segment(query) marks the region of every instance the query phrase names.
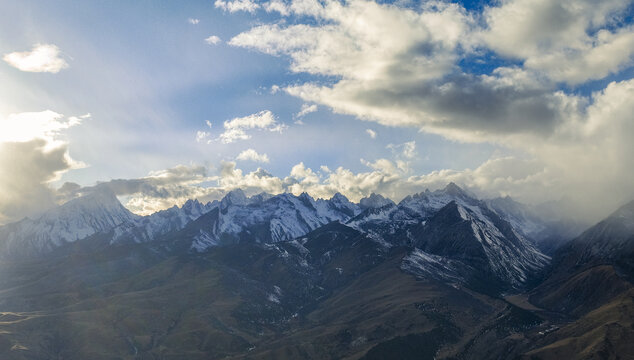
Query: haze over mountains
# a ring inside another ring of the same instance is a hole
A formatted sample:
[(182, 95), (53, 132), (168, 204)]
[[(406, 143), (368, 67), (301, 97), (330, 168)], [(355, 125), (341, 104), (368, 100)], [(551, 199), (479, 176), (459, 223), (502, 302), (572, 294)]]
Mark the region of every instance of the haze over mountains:
[(418, 358), (550, 358), (554, 356), (584, 354), (589, 358), (626, 354), (631, 348), (633, 303), (634, 203), (628, 204), (575, 239), (561, 235), (576, 231), (569, 221), (556, 222), (509, 198), (479, 200), (453, 183), (438, 191), (425, 191), (407, 197), (397, 204), (376, 194), (355, 204), (338, 194), (327, 200), (292, 194), (246, 196), (238, 189), (207, 205), (195, 200), (145, 217), (131, 214), (106, 187), (33, 218), (0, 227), (2, 277), (0, 281), (0, 354), (6, 359), (213, 358)]

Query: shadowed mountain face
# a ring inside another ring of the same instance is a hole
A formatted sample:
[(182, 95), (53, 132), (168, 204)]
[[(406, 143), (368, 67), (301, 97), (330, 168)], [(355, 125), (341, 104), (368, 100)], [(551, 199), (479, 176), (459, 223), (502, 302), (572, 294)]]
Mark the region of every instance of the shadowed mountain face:
[[(375, 194), (355, 205), (339, 194), (328, 200), (314, 199), (305, 194), (260, 195), (249, 198), (240, 191), (231, 192), (222, 201), (204, 204), (194, 201), (143, 218), (127, 212), (112, 194), (102, 193), (80, 198), (36, 218), (0, 228), (0, 242), (5, 250), (0, 269), (0, 358), (5, 359), (207, 359), (212, 358), (307, 359), (433, 359), (548, 358), (555, 355), (571, 358), (579, 352), (600, 359), (625, 352), (631, 338), (632, 288), (628, 278), (632, 228), (631, 207), (625, 207), (558, 250), (552, 264), (518, 228), (523, 222), (456, 187), (451, 183), (446, 189), (414, 195), (396, 204)], [(518, 294), (508, 301), (502, 297), (503, 291)]]
[[(427, 221), (409, 229), (414, 246), (424, 252), (450, 261), (447, 268), (460, 276), (464, 283), (485, 292), (495, 292), (525, 285), (539, 275), (540, 270), (548, 264), (549, 258), (538, 251), (532, 244), (515, 232), (508, 223), (484, 206), (464, 206), (452, 201), (436, 213)], [(431, 275), (440, 273), (431, 271)]]
[(634, 276), (634, 201), (623, 206), (604, 220), (586, 231), (582, 235), (558, 251), (556, 266), (558, 271), (574, 271), (599, 264), (613, 264), (629, 276)]
[(604, 304), (629, 288), (629, 283), (634, 275), (634, 202), (630, 202), (599, 223), (587, 230), (580, 236), (558, 250), (554, 258), (551, 272), (548, 278), (533, 291), (532, 299), (546, 307), (555, 310), (581, 314)]

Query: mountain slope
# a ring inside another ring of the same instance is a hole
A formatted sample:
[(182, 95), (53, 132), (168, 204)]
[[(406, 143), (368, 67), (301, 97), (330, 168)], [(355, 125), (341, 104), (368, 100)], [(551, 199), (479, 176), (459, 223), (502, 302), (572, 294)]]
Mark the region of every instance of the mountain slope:
[[(588, 228), (589, 224), (582, 223), (569, 218), (565, 213), (559, 213), (554, 217), (551, 210), (545, 212), (541, 209), (517, 202), (508, 196), (484, 200), (489, 208), (495, 212), (502, 218), (510, 223), (513, 228), (535, 244), (544, 254), (551, 255), (561, 246), (580, 235), (582, 231)], [(548, 207), (545, 203), (542, 207)]]
[[(553, 267), (548, 278), (532, 292), (532, 301), (550, 309), (579, 315), (601, 305), (628, 288), (631, 280), (634, 276), (634, 201), (625, 205), (605, 219), (589, 229), (581, 235), (558, 250), (553, 259)], [(570, 294), (575, 294), (583, 296), (570, 296)], [(597, 289), (604, 289), (598, 293)]]
[(281, 194), (262, 199), (247, 199), (242, 190), (234, 190), (225, 197), (216, 211), (212, 211), (193, 222), (183, 229), (180, 235), (172, 236), (176, 239), (184, 234), (194, 237), (191, 247), (197, 251), (203, 251), (213, 246), (237, 243), (243, 241), (249, 241), (261, 243), (275, 243), (281, 241), (293, 239), (304, 235), (313, 230), (334, 221), (344, 222), (359, 212), (359, 208), (339, 194), (328, 200), (320, 199), (316, 200), (305, 193), (298, 196), (288, 193)]
[(5, 283), (0, 281), (0, 356), (4, 359), (43, 359), (178, 358), (197, 359), (220, 358), (303, 358), (324, 359), (351, 356), (360, 357), (376, 346), (382, 345), (373, 354), (390, 345), (381, 343), (412, 334), (428, 343), (430, 347), (419, 351), (435, 350), (477, 327), (476, 317), (494, 317), (506, 307), (501, 301), (469, 294), (435, 281), (421, 281), (401, 271), (398, 265), (404, 253), (403, 249), (388, 250), (355, 230), (334, 222), (294, 240), (265, 244), (249, 242), (213, 248), (203, 253), (168, 250), (158, 242), (115, 244), (102, 243), (98, 249), (67, 247), (43, 259), (11, 263), (0, 262), (6, 274), (20, 274), (21, 279)]
[(132, 222), (123, 223), (114, 229), (113, 243), (130, 242), (143, 242), (152, 241), (163, 235), (182, 229), (190, 222), (219, 206), (217, 201), (202, 204), (197, 200), (189, 200), (180, 207), (175, 206), (144, 217), (138, 217)]
[(632, 320), (634, 316), (634, 285), (632, 284), (634, 251), (634, 202), (630, 202), (558, 250), (555, 254), (551, 271), (547, 279), (530, 292), (530, 301), (540, 307), (567, 315), (574, 321), (562, 325), (560, 329), (548, 334), (534, 344), (532, 349), (524, 358), (554, 359), (573, 355), (589, 359), (624, 358), (634, 350), (631, 339), (634, 335)]
[(132, 224), (140, 218), (123, 207), (112, 191), (106, 188), (100, 188), (91, 194), (72, 200), (62, 206), (49, 210), (37, 219), (25, 219), (17, 223), (7, 225), (0, 228), (0, 245), (2, 256), (12, 256), (19, 255), (26, 256), (40, 254), (51, 250), (62, 245), (86, 238), (98, 233), (106, 233), (112, 231), (115, 227)]
[[(601, 358), (626, 353), (631, 342), (632, 288), (625, 276), (628, 260), (614, 251), (627, 255), (631, 217), (627, 206), (581, 239), (571, 242), (569, 252), (561, 252), (553, 269), (564, 269), (532, 292), (532, 301), (540, 288), (547, 291), (536, 306), (501, 298), (502, 291), (519, 291), (529, 285), (548, 260), (507, 221), (485, 203), (452, 185), (444, 190), (413, 197), (398, 205), (376, 198), (365, 210), (339, 195), (329, 200), (315, 200), (306, 195), (259, 195), (248, 198), (241, 192), (232, 192), (218, 203), (205, 205), (195, 202), (154, 215), (153, 220), (139, 217), (56, 248), (36, 258), (0, 258), (0, 359), (102, 359), (125, 358), (330, 359), (335, 358), (368, 359), (396, 358), (409, 359), (572, 358), (580, 352), (587, 358)], [(354, 225), (354, 219), (367, 219), (372, 212), (379, 232), (393, 225), (395, 231), (377, 234)], [(135, 229), (141, 233), (157, 225), (154, 238), (134, 234), (111, 241), (120, 229)], [(209, 240), (200, 250), (195, 247), (203, 235)], [(386, 210), (398, 216), (381, 218)], [(595, 243), (605, 236), (608, 245)]]
[(474, 204), (479, 201), (452, 182), (443, 189), (432, 192), (428, 190), (406, 197), (397, 204), (377, 196), (368, 198), (367, 203), (371, 203), (375, 206), (361, 206), (366, 209), (346, 223), (350, 226), (364, 232), (379, 242), (383, 242), (386, 246), (407, 244), (408, 240), (408, 227), (419, 224), (427, 219), (443, 207), (452, 201), (456, 201), (462, 204)]
[(0, 253), (3, 257), (14, 256), (32, 256), (44, 254), (62, 246), (98, 235), (105, 236), (110, 243), (141, 242), (152, 241), (162, 235), (182, 229), (185, 225), (218, 206), (217, 202), (213, 203), (203, 204), (195, 200), (189, 200), (180, 208), (175, 206), (148, 216), (141, 216), (133, 214), (122, 205), (112, 191), (103, 186), (93, 192), (70, 201), (56, 208), (51, 209), (36, 219), (25, 219), (19, 222), (0, 227)]
[(408, 230), (414, 246), (419, 249), (406, 259), (410, 261), (405, 268), (418, 273), (427, 273), (432, 276), (443, 276), (436, 265), (443, 258), (447, 277), (454, 281), (459, 279), (484, 292), (499, 291), (508, 288), (521, 288), (534, 279), (548, 263), (549, 258), (541, 253), (529, 242), (512, 229), (509, 223), (503, 220), (485, 206), (463, 206), (453, 201), (441, 209), (428, 220)]

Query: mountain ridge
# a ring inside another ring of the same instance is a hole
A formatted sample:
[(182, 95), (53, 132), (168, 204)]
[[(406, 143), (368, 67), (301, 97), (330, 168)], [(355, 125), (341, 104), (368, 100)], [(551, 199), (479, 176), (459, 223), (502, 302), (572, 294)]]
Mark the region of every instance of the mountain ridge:
[[(575, 268), (558, 278), (564, 282), (541, 281), (540, 273), (553, 277), (558, 266), (543, 267), (544, 255), (509, 221), (485, 202), (450, 187), (449, 191), (428, 191), (412, 195), (407, 201), (363, 209), (339, 195), (327, 200), (292, 194), (243, 196), (238, 191), (225, 200), (203, 205), (195, 200), (153, 215), (117, 225), (110, 231), (98, 232), (82, 240), (66, 243), (36, 258), (0, 259), (0, 306), (0, 358), (20, 360), (58, 358), (78, 359), (141, 358), (245, 358), (262, 359), (393, 358), (397, 353), (404, 358), (470, 359), (552, 357), (570, 358), (581, 349), (588, 357), (626, 352), (634, 306), (631, 301), (632, 285), (618, 268), (617, 257), (605, 256), (613, 264), (588, 263), (588, 267)], [(628, 207), (585, 234), (610, 235), (629, 228)], [(129, 224), (147, 226), (133, 229), (157, 229), (153, 237), (115, 237), (119, 228), (128, 231)], [(202, 243), (200, 250), (193, 246), (203, 233), (218, 244)], [(509, 293), (528, 297), (529, 303), (506, 300)], [(577, 239), (559, 250), (561, 254), (585, 242)], [(549, 298), (538, 292), (547, 288)], [(622, 248), (605, 247), (611, 253)]]

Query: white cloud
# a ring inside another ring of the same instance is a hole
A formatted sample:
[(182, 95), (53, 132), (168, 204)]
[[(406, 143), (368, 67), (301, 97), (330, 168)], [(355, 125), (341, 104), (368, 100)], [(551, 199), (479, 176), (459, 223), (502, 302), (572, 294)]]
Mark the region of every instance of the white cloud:
[(212, 128), (212, 123), (208, 120), (205, 121), (205, 122), (208, 127), (211, 128)]
[(284, 124), (278, 123), (273, 113), (269, 110), (266, 110), (240, 118), (235, 118), (224, 122), (223, 126), (225, 131), (219, 137), (220, 141), (226, 144), (239, 140), (246, 140), (251, 138), (251, 134), (247, 134), (247, 130), (256, 129), (265, 130), (273, 132), (281, 132), (287, 127)]
[(12, 66), (22, 71), (29, 72), (42, 72), (57, 73), (63, 69), (67, 68), (69, 65), (64, 59), (60, 57), (60, 50), (56, 45), (50, 44), (35, 44), (31, 51), (19, 52), (15, 52), (4, 55), (3, 60)]
[(242, 151), (236, 158), (236, 160), (249, 161), (265, 163), (269, 163), (270, 162), (269, 158), (267, 154), (261, 154), (257, 153), (254, 149), (249, 148), (249, 149)]
[[(127, 199), (126, 206), (132, 211), (138, 214), (145, 215), (168, 208), (174, 205), (180, 205), (189, 199), (204, 199), (209, 196), (216, 197), (220, 196), (224, 193), (215, 188), (204, 188), (199, 185), (204, 182), (211, 181), (216, 178), (207, 176), (207, 170), (204, 166), (194, 165), (187, 166), (179, 165), (169, 169), (151, 172), (146, 177), (134, 179), (117, 179), (95, 185), (109, 187), (114, 193)], [(75, 193), (90, 191), (95, 187), (79, 188)]]
[(526, 59), (524, 66), (544, 71), (552, 80), (574, 84), (579, 84), (589, 80), (601, 79), (624, 68), (632, 65), (632, 58), (634, 54), (634, 31), (631, 28), (614, 33), (604, 30), (599, 31), (594, 39), (576, 48), (568, 48), (564, 50), (530, 57)]
[(600, 79), (631, 63), (634, 52), (634, 32), (631, 26), (619, 28), (613, 31), (606, 28), (617, 23), (621, 12), (629, 6), (632, 2), (621, 0), (608, 0), (599, 2), (591, 0), (563, 0), (559, 1), (537, 0), (512, 0), (503, 2), (499, 6), (487, 7), (484, 15), (488, 26), (480, 35), (486, 46), (503, 55), (525, 60), (525, 67), (541, 71), (552, 80), (578, 84), (593, 79)]
[[(556, 90), (556, 81), (575, 83), (603, 77), (631, 63), (634, 37), (631, 28), (612, 21), (627, 2), (610, 0), (596, 6), (594, 1), (511, 0), (484, 9), (484, 29), (460, 5), (441, 2), (428, 2), (416, 9), (361, 0), (322, 2), (307, 0), (295, 0), (287, 3), (289, 14), (312, 18), (310, 23), (283, 22), (259, 25), (232, 38), (229, 45), (255, 49), (273, 55), (290, 57), (292, 71), (337, 77), (338, 80), (321, 83), (315, 80), (286, 87), (285, 92), (309, 102), (326, 105), (337, 112), (390, 126), (409, 126), (462, 141), (497, 142), (513, 147), (518, 135), (548, 136), (576, 117), (583, 116), (589, 98)], [(479, 56), (487, 47), (503, 55), (526, 59), (523, 66), (502, 66), (487, 74), (471, 74), (461, 70), (458, 60)]]
[(472, 75), (457, 71), (456, 63), (464, 51), (474, 47), (474, 20), (457, 4), (429, 3), (419, 11), (370, 1), (356, 0), (344, 3), (334, 2), (323, 3), (297, 0), (290, 4), (294, 14), (314, 17), (317, 25), (297, 24), (288, 25), (272, 24), (259, 25), (229, 40), (230, 45), (255, 49), (273, 55), (291, 57), (291, 71), (338, 77), (338, 81), (322, 83), (309, 81), (286, 87), (286, 92), (309, 102), (326, 105), (336, 112), (353, 115), (363, 120), (375, 121), (388, 126), (413, 126), (463, 140), (491, 140), (489, 133), (505, 134), (520, 131), (539, 131), (540, 124), (531, 121), (536, 114), (547, 127), (559, 121), (559, 116), (568, 102), (565, 97), (553, 95), (551, 86), (540, 82), (540, 77), (513, 69), (501, 69), (490, 75)]
[(79, 124), (91, 115), (65, 117), (61, 114), (49, 110), (38, 112), (11, 114), (4, 118), (0, 118), (0, 200), (0, 224), (17, 220), (23, 217), (40, 213), (56, 203), (56, 195), (50, 186), (51, 182), (59, 179), (64, 172), (85, 166), (71, 158), (68, 151), (68, 144), (62, 137), (64, 130)]
[(188, 18), (188, 20), (187, 20), (189, 24), (195, 25), (199, 24), (200, 20), (196, 18)]
[(242, 11), (253, 13), (260, 7), (258, 4), (250, 0), (238, 0), (230, 1), (216, 0), (214, 4), (216, 8), (218, 8), (231, 13)]
[(268, 12), (276, 12), (283, 16), (286, 16), (290, 14), (290, 10), (286, 4), (282, 1), (278, 0), (274, 0), (263, 4), (264, 9)]
[(272, 175), (260, 168), (243, 176), (242, 170), (236, 168), (235, 162), (223, 162), (221, 165), (220, 174), (218, 178), (218, 188), (224, 191), (228, 191), (239, 188), (251, 195), (263, 192), (274, 194), (283, 193), (285, 188), (281, 179)]
[[(632, 66), (634, 53), (634, 27), (621, 18), (630, 1), (620, 0), (595, 1), (591, 0), (512, 0), (495, 2), (480, 13), (467, 13), (460, 5), (429, 1), (416, 9), (361, 0), (321, 2), (309, 0), (293, 0), (280, 5), (262, 6), (283, 16), (294, 15), (312, 20), (301, 23), (291, 21), (257, 25), (231, 39), (228, 44), (290, 58), (290, 71), (335, 77), (329, 81), (310, 80), (285, 87), (284, 91), (307, 102), (324, 105), (337, 112), (389, 126), (406, 126), (460, 141), (498, 143), (518, 156), (510, 158), (495, 158), (473, 170), (445, 170), (393, 182), (407, 190), (411, 184), (445, 184), (449, 179), (464, 183), (492, 194), (515, 194), (525, 200), (571, 197), (584, 209), (595, 214), (618, 205), (620, 201), (633, 198), (634, 169), (631, 122), (626, 114), (632, 114), (632, 79), (613, 83), (589, 97), (557, 85), (562, 82), (575, 85), (605, 77)], [(338, 170), (341, 178), (382, 178), (374, 173), (403, 175), (410, 172), (409, 163), (415, 156), (415, 144), (394, 146), (395, 158), (363, 162), (375, 171), (365, 175), (348, 173), (345, 169)], [(517, 61), (519, 65), (504, 65), (484, 74), (467, 72), (460, 61), (473, 61), (489, 52)], [(336, 170), (319, 186), (322, 193), (327, 184), (342, 183), (335, 178)], [(385, 193), (400, 193), (390, 187)]]
[(355, 0), (344, 4), (337, 2), (319, 3), (315, 1), (293, 1), (290, 6), (295, 14), (310, 16), (324, 23), (321, 27), (301, 24), (284, 27), (277, 25), (261, 25), (236, 36), (230, 41), (230, 45), (254, 48), (273, 55), (289, 55), (293, 61), (292, 71), (341, 76), (345, 79), (372, 81), (385, 80), (387, 75), (415, 81), (437, 78), (452, 70), (456, 48), (467, 29), (469, 21), (463, 10), (457, 5), (438, 5), (441, 10), (418, 13), (388, 5), (382, 5), (368, 1)]
[(416, 145), (415, 141), (410, 141), (398, 145), (392, 144), (388, 144), (387, 147), (388, 149), (392, 150), (395, 155), (408, 159), (414, 158), (416, 154)]
[[(630, 155), (634, 152), (634, 145), (628, 139), (634, 128), (630, 118), (634, 108), (631, 99), (634, 94), (634, 81), (610, 84), (606, 90), (595, 94), (595, 102), (590, 108), (582, 128), (572, 127), (565, 135), (567, 144), (540, 144), (526, 157), (511, 156), (493, 157), (473, 169), (442, 169), (423, 174), (412, 175), (407, 163), (415, 154), (415, 142), (408, 142), (388, 147), (394, 152), (394, 159), (379, 158), (372, 161), (361, 160), (370, 171), (354, 172), (343, 167), (332, 170), (323, 164), (317, 172), (302, 163), (294, 165), (286, 177), (274, 176), (262, 169), (246, 173), (236, 167), (235, 162), (223, 162), (216, 176), (207, 176), (204, 167), (185, 167), (154, 173), (143, 179), (109, 182), (118, 186), (118, 194), (139, 193), (132, 196), (136, 211), (146, 213), (181, 203), (189, 196), (204, 199), (216, 199), (232, 189), (241, 188), (252, 195), (263, 191), (274, 194), (289, 192), (296, 194), (306, 192), (316, 197), (329, 198), (338, 191), (356, 202), (374, 191), (397, 201), (408, 195), (422, 191), (426, 188), (433, 190), (452, 182), (463, 185), (483, 197), (489, 197), (510, 195), (523, 202), (534, 203), (561, 199), (572, 194), (584, 194), (572, 199), (575, 205), (570, 213), (593, 221), (603, 216), (627, 199), (634, 198), (632, 169), (634, 165)], [(238, 160), (260, 158), (264, 155), (249, 149), (238, 155)], [(215, 181), (218, 185), (207, 187), (209, 183)], [(605, 188), (613, 190), (606, 194)]]
[(311, 105), (307, 104), (303, 104), (300, 110), (296, 115), (295, 113), (295, 118), (301, 118), (308, 114), (312, 113), (317, 111), (318, 109), (317, 105), (313, 104)]
[[(416, 146), (394, 145), (392, 158), (363, 161), (369, 167), (358, 173), (342, 167), (313, 170), (298, 163), (285, 178), (274, 176), (261, 169), (248, 173), (236, 168), (235, 162), (223, 163), (217, 177), (218, 185), (209, 189), (188, 184), (168, 192), (173, 199), (182, 199), (185, 195), (214, 196), (236, 187), (268, 192), (307, 191), (316, 196), (327, 196), (339, 191), (354, 199), (375, 191), (395, 199), (427, 187), (440, 187), (452, 180), (491, 195), (510, 194), (526, 201), (538, 201), (573, 195), (581, 209), (596, 213), (613, 208), (620, 202), (634, 197), (633, 128), (631, 118), (634, 94), (632, 80), (613, 82), (589, 97), (557, 83), (583, 84), (590, 79), (601, 79), (632, 65), (633, 27), (619, 20), (626, 1), (579, 1), (511, 0), (493, 2), (482, 13), (468, 12), (455, 2), (425, 2), (421, 5), (402, 7), (403, 1), (389, 4), (362, 0), (338, 1), (295, 0), (283, 1), (255, 1), (217, 1), (215, 6), (228, 12), (245, 11), (253, 13), (260, 7), (283, 17), (267, 15), (274, 23), (255, 21), (256, 26), (230, 39), (229, 44), (289, 58), (291, 71), (319, 75), (302, 77), (282, 90), (316, 106), (327, 106), (336, 112), (391, 126), (407, 126), (461, 141), (493, 142), (505, 146), (514, 156), (496, 156), (472, 169), (446, 169), (413, 176), (408, 162), (415, 157)], [(225, 121), (219, 140), (225, 143), (251, 138), (251, 131), (281, 131), (283, 127), (270, 112), (260, 112), (246, 117)], [(490, 56), (511, 59), (509, 63), (484, 74), (462, 65)], [(49, 137), (57, 137), (60, 131), (48, 130)], [(164, 199), (153, 203), (152, 208), (167, 203)], [(281, 87), (271, 86), (271, 93), (276, 93)], [(195, 186), (195, 191), (183, 190), (188, 186)]]
[(373, 139), (375, 139), (377, 137), (377, 133), (374, 130), (370, 129), (366, 129), (366, 133)]
[(210, 132), (202, 131), (197, 131), (196, 136), (196, 141), (199, 142), (203, 142), (210, 143), (209, 136), (210, 138), (211, 134)]
[(222, 40), (217, 36), (215, 35), (211, 35), (205, 39), (205, 42), (210, 45), (215, 45), (219, 44)]
[(31, 112), (11, 114), (4, 118), (0, 118), (0, 142), (23, 142), (32, 140), (37, 138), (46, 140), (47, 144), (55, 145), (58, 138), (62, 131), (71, 127), (79, 124), (85, 119), (90, 118), (90, 113), (79, 117), (73, 116), (66, 118), (61, 114), (48, 110), (40, 112)]
[(59, 178), (62, 173), (73, 168), (73, 161), (69, 158), (67, 144), (62, 144), (51, 149), (44, 139), (33, 139), (25, 142), (6, 142), (0, 143), (0, 199), (0, 224), (16, 221), (26, 216), (31, 216), (46, 210), (55, 204), (55, 192), (50, 188), (49, 183)]

